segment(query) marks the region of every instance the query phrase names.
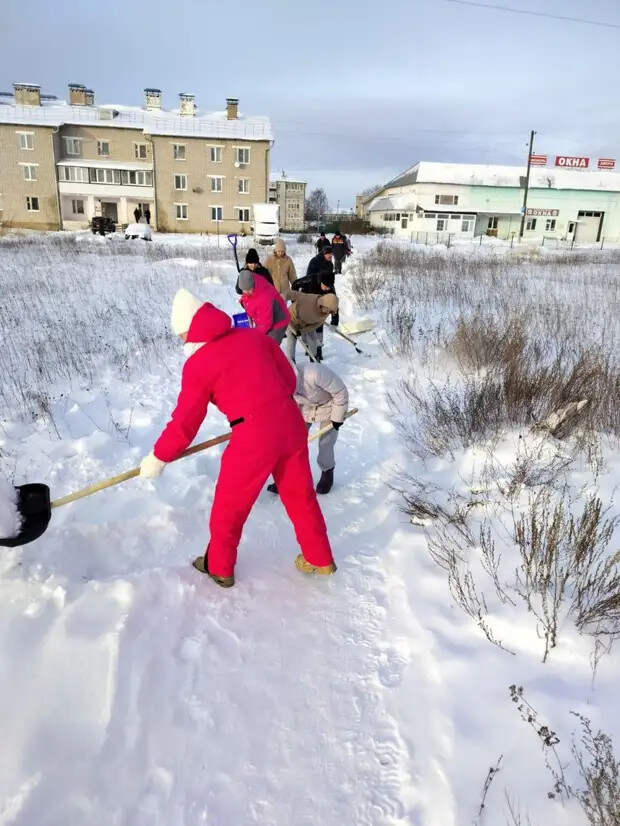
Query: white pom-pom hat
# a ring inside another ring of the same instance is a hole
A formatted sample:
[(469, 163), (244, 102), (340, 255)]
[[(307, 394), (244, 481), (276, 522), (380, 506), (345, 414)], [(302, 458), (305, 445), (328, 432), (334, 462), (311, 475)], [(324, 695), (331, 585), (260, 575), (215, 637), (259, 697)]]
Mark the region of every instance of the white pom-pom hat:
[(175, 335), (180, 335), (188, 332), (192, 320), (196, 312), (205, 302), (197, 297), (185, 288), (181, 288), (177, 292), (173, 300), (171, 312), (171, 327)]

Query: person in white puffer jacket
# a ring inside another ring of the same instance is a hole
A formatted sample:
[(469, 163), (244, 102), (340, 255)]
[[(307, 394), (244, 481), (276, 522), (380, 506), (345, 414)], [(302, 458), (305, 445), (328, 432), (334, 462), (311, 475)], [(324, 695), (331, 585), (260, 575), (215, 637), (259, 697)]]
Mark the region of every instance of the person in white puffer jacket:
[[(300, 366), (292, 365), (297, 375), (297, 383), (294, 397), (309, 430), (315, 422), (322, 429), (331, 424), (333, 428), (319, 438), (318, 462), (322, 475), (316, 487), (317, 494), (327, 494), (333, 486), (333, 476), (335, 465), (334, 447), (338, 436), (338, 431), (344, 421), (349, 402), (348, 391), (343, 381), (334, 371), (322, 364), (316, 363), (309, 363)], [(268, 490), (274, 493), (278, 493), (275, 483), (268, 486)]]

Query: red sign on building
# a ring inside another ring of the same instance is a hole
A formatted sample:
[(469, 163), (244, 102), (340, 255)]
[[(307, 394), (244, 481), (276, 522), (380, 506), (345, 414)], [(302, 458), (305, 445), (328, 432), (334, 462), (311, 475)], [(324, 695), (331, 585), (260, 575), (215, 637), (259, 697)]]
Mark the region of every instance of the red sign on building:
[(615, 170), (615, 159), (605, 158), (600, 158), (598, 161), (598, 169), (605, 170)]
[(546, 166), (548, 159), (547, 155), (536, 155), (532, 154), (530, 157), (530, 164), (533, 166)]
[(555, 165), (557, 167), (581, 169), (587, 169), (589, 165), (589, 157), (560, 156), (556, 156)]

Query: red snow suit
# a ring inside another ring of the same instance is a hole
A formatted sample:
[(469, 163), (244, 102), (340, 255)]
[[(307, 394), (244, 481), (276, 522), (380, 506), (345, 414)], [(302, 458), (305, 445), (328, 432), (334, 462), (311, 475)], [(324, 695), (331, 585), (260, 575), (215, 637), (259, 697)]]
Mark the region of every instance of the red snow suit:
[(255, 277), (252, 294), (243, 294), (240, 301), (247, 314), (254, 322), (258, 330), (266, 334), (273, 330), (277, 330), (287, 327), (291, 318), (285, 302), (274, 286), (270, 285), (264, 278)]
[(194, 315), (187, 334), (187, 342), (206, 344), (186, 360), (183, 370), (180, 395), (172, 417), (154, 447), (154, 455), (166, 463), (178, 457), (194, 439), (211, 402), (232, 421), (243, 417), (243, 421), (233, 427), (231, 440), (223, 453), (210, 519), (208, 570), (217, 576), (232, 576), (243, 526), (256, 499), (268, 477), (272, 474), (306, 560), (316, 566), (329, 565), (333, 560), (324, 520), (317, 501), (309, 463), (306, 426), (292, 396), (296, 386), (296, 377), (289, 363), (274, 340), (255, 329), (231, 328), (231, 318), (207, 302)]

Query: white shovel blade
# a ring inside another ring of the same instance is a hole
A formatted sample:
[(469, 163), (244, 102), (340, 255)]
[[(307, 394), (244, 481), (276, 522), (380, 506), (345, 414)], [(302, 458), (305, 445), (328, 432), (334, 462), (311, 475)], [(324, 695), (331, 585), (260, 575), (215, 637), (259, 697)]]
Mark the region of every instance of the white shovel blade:
[(357, 335), (375, 329), (376, 324), (373, 320), (368, 319), (366, 320), (348, 322), (339, 324), (340, 331), (349, 336)]

